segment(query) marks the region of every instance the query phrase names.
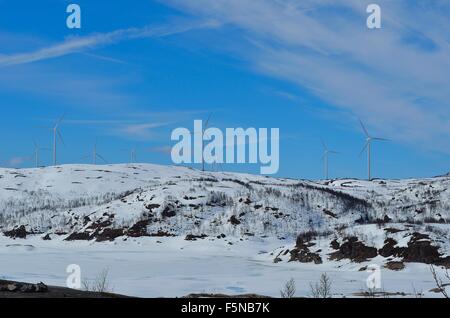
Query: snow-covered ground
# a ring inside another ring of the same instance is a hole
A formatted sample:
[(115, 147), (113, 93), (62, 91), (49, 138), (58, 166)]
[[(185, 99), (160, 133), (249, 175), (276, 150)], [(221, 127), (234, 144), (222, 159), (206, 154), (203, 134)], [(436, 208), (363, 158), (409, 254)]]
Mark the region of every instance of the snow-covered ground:
[[(348, 261), (329, 262), (319, 265), (293, 262), (289, 263), (273, 263), (270, 251), (282, 245), (278, 240), (254, 239), (231, 246), (225, 242), (217, 243), (206, 241), (187, 242), (180, 238), (146, 238), (133, 242), (99, 243), (48, 241), (43, 241), (36, 237), (25, 242), (0, 239), (0, 268), (1, 278), (20, 281), (45, 282), (52, 285), (65, 286), (67, 275), (65, 271), (69, 264), (77, 264), (81, 267), (83, 279), (94, 280), (103, 270), (108, 269), (110, 286), (116, 293), (144, 297), (178, 297), (193, 293), (219, 293), (232, 294), (255, 293), (278, 297), (285, 282), (292, 278), (296, 281), (297, 296), (311, 296), (310, 284), (318, 283), (321, 273), (327, 273), (332, 280), (332, 292), (335, 297), (352, 297), (356, 293), (367, 290), (366, 280), (370, 273), (358, 269), (369, 264), (382, 264), (382, 260), (374, 260), (356, 265)], [(423, 292), (425, 297), (442, 297), (439, 293), (429, 292), (435, 285), (428, 266), (424, 264), (408, 264), (403, 271), (396, 272), (381, 268), (382, 289), (387, 292), (404, 292), (407, 297), (415, 297), (414, 293)], [(32, 246), (15, 246), (10, 244), (27, 244)]]
[[(382, 289), (387, 292), (403, 292), (411, 298), (414, 292), (422, 292), (428, 297), (440, 297), (439, 293), (429, 291), (435, 286), (428, 264), (435, 264), (439, 273), (443, 275), (442, 266), (450, 265), (450, 177), (446, 176), (426, 179), (361, 181), (352, 179), (314, 182), (221, 172), (203, 172), (183, 167), (138, 164), (134, 165), (70, 165), (37, 169), (0, 169), (0, 233), (0, 278), (65, 286), (68, 264), (80, 264), (84, 279), (94, 279), (105, 269), (109, 269), (109, 280), (115, 292), (144, 297), (177, 296), (200, 292), (233, 294), (252, 293), (276, 296), (287, 280), (295, 278), (298, 296), (310, 296), (310, 284), (318, 281), (321, 274), (326, 273), (331, 277), (334, 296), (347, 297), (366, 289), (366, 279), (371, 274), (361, 269), (370, 264), (380, 264)], [(392, 270), (384, 267), (388, 262), (401, 263), (404, 269)], [(300, 233), (304, 239), (295, 242)]]

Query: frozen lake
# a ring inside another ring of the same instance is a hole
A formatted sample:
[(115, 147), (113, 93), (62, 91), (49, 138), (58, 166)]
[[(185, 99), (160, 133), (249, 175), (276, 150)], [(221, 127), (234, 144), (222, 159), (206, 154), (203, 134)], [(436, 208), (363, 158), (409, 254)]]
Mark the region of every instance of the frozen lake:
[[(192, 242), (177, 238), (145, 238), (107, 243), (65, 242), (57, 238), (51, 241), (44, 241), (37, 236), (22, 240), (12, 240), (0, 236), (0, 278), (30, 282), (42, 281), (50, 285), (65, 286), (67, 277), (66, 269), (69, 264), (78, 264), (81, 268), (83, 280), (93, 280), (106, 268), (109, 272), (108, 281), (114, 292), (129, 295), (144, 297), (177, 297), (199, 292), (232, 294), (253, 293), (278, 297), (285, 282), (292, 278), (296, 281), (297, 296), (310, 296), (310, 284), (318, 281), (322, 273), (327, 273), (332, 281), (332, 291), (335, 297), (350, 296), (354, 293), (367, 289), (366, 280), (370, 273), (358, 270), (369, 263), (356, 264), (347, 262), (325, 262), (321, 265), (281, 262), (274, 265), (270, 251), (285, 244), (283, 241), (271, 239), (253, 239), (246, 241), (236, 241), (231, 245), (224, 241), (215, 241), (201, 240)], [(382, 289), (387, 292), (425, 292), (427, 297), (437, 297), (441, 295), (427, 292), (435, 286), (427, 264), (407, 264), (406, 268), (399, 272), (381, 269)], [(370, 264), (376, 263), (376, 258)]]

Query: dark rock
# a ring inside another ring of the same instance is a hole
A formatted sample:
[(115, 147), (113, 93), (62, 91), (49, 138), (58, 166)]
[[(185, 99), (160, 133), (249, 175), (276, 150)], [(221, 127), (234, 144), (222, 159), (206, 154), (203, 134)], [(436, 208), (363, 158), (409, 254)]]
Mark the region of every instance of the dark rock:
[(406, 267), (405, 266), (403, 262), (392, 261), (385, 263), (385, 267), (391, 270), (397, 271), (402, 270)]
[(441, 260), (441, 256), (436, 246), (432, 246), (428, 235), (415, 232), (412, 236), (404, 252), (404, 262), (416, 262), (428, 264), (438, 264)]
[(441, 259), (436, 265), (444, 266), (445, 268), (450, 269), (450, 256), (446, 256), (448, 257), (442, 258)]
[(90, 220), (89, 216), (85, 216), (83, 219), (83, 224), (86, 225), (90, 222), (91, 222), (91, 218)]
[(48, 291), (48, 287), (44, 284), (41, 282), (37, 284), (33, 284), (14, 282), (10, 282), (0, 281), (0, 291), (2, 292), (17, 293), (43, 293)]
[(390, 256), (397, 257), (402, 257), (405, 251), (405, 247), (396, 247), (397, 243), (398, 242), (391, 238), (387, 238), (384, 242), (385, 245), (380, 249), (378, 251), (379, 254), (384, 257), (392, 257)]
[(163, 211), (161, 214), (162, 217), (167, 218), (173, 217), (177, 215), (176, 214), (175, 207), (171, 205), (168, 205)]
[(330, 211), (326, 209), (323, 209), (324, 214), (325, 214), (333, 218), (337, 218), (337, 215)]
[(75, 232), (71, 234), (66, 238), (65, 237), (65, 241), (69, 241), (84, 240), (90, 240), (92, 239), (90, 234), (86, 232)]
[(314, 264), (322, 264), (322, 260), (319, 254), (317, 253), (310, 252), (309, 249), (300, 249), (296, 248), (290, 251), (291, 256), (290, 261), (297, 261), (303, 263), (310, 263), (314, 262)]
[(123, 236), (124, 234), (124, 230), (122, 229), (105, 228), (104, 230), (99, 233), (94, 235), (96, 238), (97, 242), (112, 241), (118, 237)]
[(25, 239), (27, 235), (28, 234), (24, 225), (22, 225), (17, 228), (13, 229), (14, 230), (4, 232), (4, 235), (11, 238), (16, 239), (16, 238)]
[(330, 244), (330, 247), (336, 250), (340, 248), (340, 245), (338, 241), (336, 240), (338, 239), (334, 239)]
[(387, 232), (385, 233), (392, 234), (393, 234), (404, 231), (405, 230), (402, 230), (394, 228), (386, 228), (383, 230)]
[(229, 222), (233, 225), (237, 225), (241, 224), (241, 222), (234, 214), (233, 217), (232, 215), (228, 221)]
[(51, 240), (50, 234), (47, 234), (43, 237), (41, 238), (44, 240)]
[(301, 248), (306, 245), (307, 247), (308, 245), (307, 243), (314, 239), (317, 235), (315, 232), (306, 232), (298, 235), (296, 241), (296, 247)]
[(153, 233), (148, 234), (148, 236), (153, 237), (175, 237), (176, 235), (165, 231), (159, 230), (157, 231), (159, 232)]
[(149, 225), (150, 221), (148, 220), (143, 220), (139, 221), (130, 228), (127, 230), (126, 235), (130, 237), (139, 237), (148, 236), (147, 227)]
[(314, 237), (313, 233), (307, 232), (308, 233), (303, 233), (297, 236), (296, 244), (296, 248), (290, 251), (291, 256), (289, 261), (297, 261), (303, 263), (310, 263), (314, 262), (316, 264), (322, 264), (322, 260), (318, 252), (311, 252), (309, 248), (315, 244), (310, 242)]
[(103, 219), (98, 220), (90, 225), (87, 229), (90, 229), (95, 231), (99, 231), (104, 228), (108, 227), (112, 225), (112, 221), (111, 221), (109, 216), (107, 216), (107, 219), (101, 218)]
[(149, 204), (144, 207), (151, 212), (152, 212), (153, 209), (156, 209), (160, 207), (160, 205), (158, 204)]
[(47, 292), (48, 290), (48, 286), (41, 282), (35, 285), (36, 289), (36, 292)]
[(187, 241), (196, 241), (198, 239), (202, 239), (207, 238), (207, 235), (203, 234), (202, 235), (198, 235), (188, 234), (185, 239)]
[(358, 241), (358, 238), (354, 237), (351, 237), (346, 239), (346, 240), (339, 248), (339, 250), (330, 254), (330, 260), (336, 260), (349, 259), (355, 262), (363, 262), (368, 260), (377, 256), (377, 249), (373, 247), (368, 247), (362, 242)]

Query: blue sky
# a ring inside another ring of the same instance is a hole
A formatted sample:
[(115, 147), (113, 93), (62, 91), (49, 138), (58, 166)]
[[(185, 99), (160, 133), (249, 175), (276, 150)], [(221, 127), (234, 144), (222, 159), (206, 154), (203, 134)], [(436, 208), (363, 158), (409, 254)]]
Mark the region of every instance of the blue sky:
[[(205, 0), (129, 1), (43, 0), (31, 2), (0, 0), (0, 84), (1, 116), (0, 162), (2, 166), (32, 167), (33, 138), (43, 147), (50, 147), (52, 139), (49, 129), (61, 115), (66, 114), (61, 129), (66, 145), (59, 148), (60, 163), (89, 162), (86, 157), (97, 139), (99, 152), (111, 163), (128, 162), (132, 148), (137, 147), (139, 161), (166, 164), (172, 163), (166, 149), (171, 146), (170, 133), (176, 127), (192, 127), (194, 119), (205, 119), (212, 113), (211, 125), (217, 127), (280, 127), (280, 169), (277, 176), (314, 179), (323, 177), (321, 138), (340, 154), (330, 158), (330, 176), (335, 177), (366, 177), (366, 156), (358, 156), (365, 141), (357, 118), (363, 119), (372, 135), (389, 138), (390, 142), (374, 144), (374, 176), (392, 178), (433, 176), (450, 172), (450, 2), (443, 0), (378, 0), (382, 10), (382, 30), (369, 30), (366, 26), (366, 6), (374, 1), (288, 0)], [(66, 6), (70, 3), (80, 4), (82, 12), (82, 30), (71, 30), (66, 27)], [(258, 173), (258, 165), (227, 165), (225, 170)], [(42, 162), (51, 164), (51, 153), (42, 151)]]

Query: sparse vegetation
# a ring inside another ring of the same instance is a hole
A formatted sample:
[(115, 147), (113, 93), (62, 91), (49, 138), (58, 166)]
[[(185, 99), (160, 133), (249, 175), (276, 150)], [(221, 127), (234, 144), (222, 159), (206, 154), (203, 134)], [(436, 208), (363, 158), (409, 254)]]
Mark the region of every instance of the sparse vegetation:
[(331, 298), (332, 296), (331, 287), (332, 289), (332, 284), (331, 280), (327, 274), (323, 273), (320, 278), (319, 282), (318, 282), (314, 284), (310, 283), (310, 288), (311, 296), (314, 298)]
[(442, 278), (438, 275), (434, 266), (430, 264), (430, 270), (434, 280), (436, 284), (437, 291), (441, 293), (445, 298), (449, 298), (449, 294), (447, 292), (445, 287), (450, 286), (450, 274), (446, 268), (446, 270), (444, 275), (448, 282), (444, 282)]
[(290, 280), (286, 282), (283, 288), (280, 292), (281, 298), (292, 298), (295, 296), (296, 290), (296, 284), (294, 279), (292, 277)]
[(106, 268), (104, 268), (93, 281), (85, 280), (83, 282), (83, 289), (86, 291), (102, 293), (109, 293), (113, 292), (113, 288), (110, 286), (109, 279), (109, 270)]

